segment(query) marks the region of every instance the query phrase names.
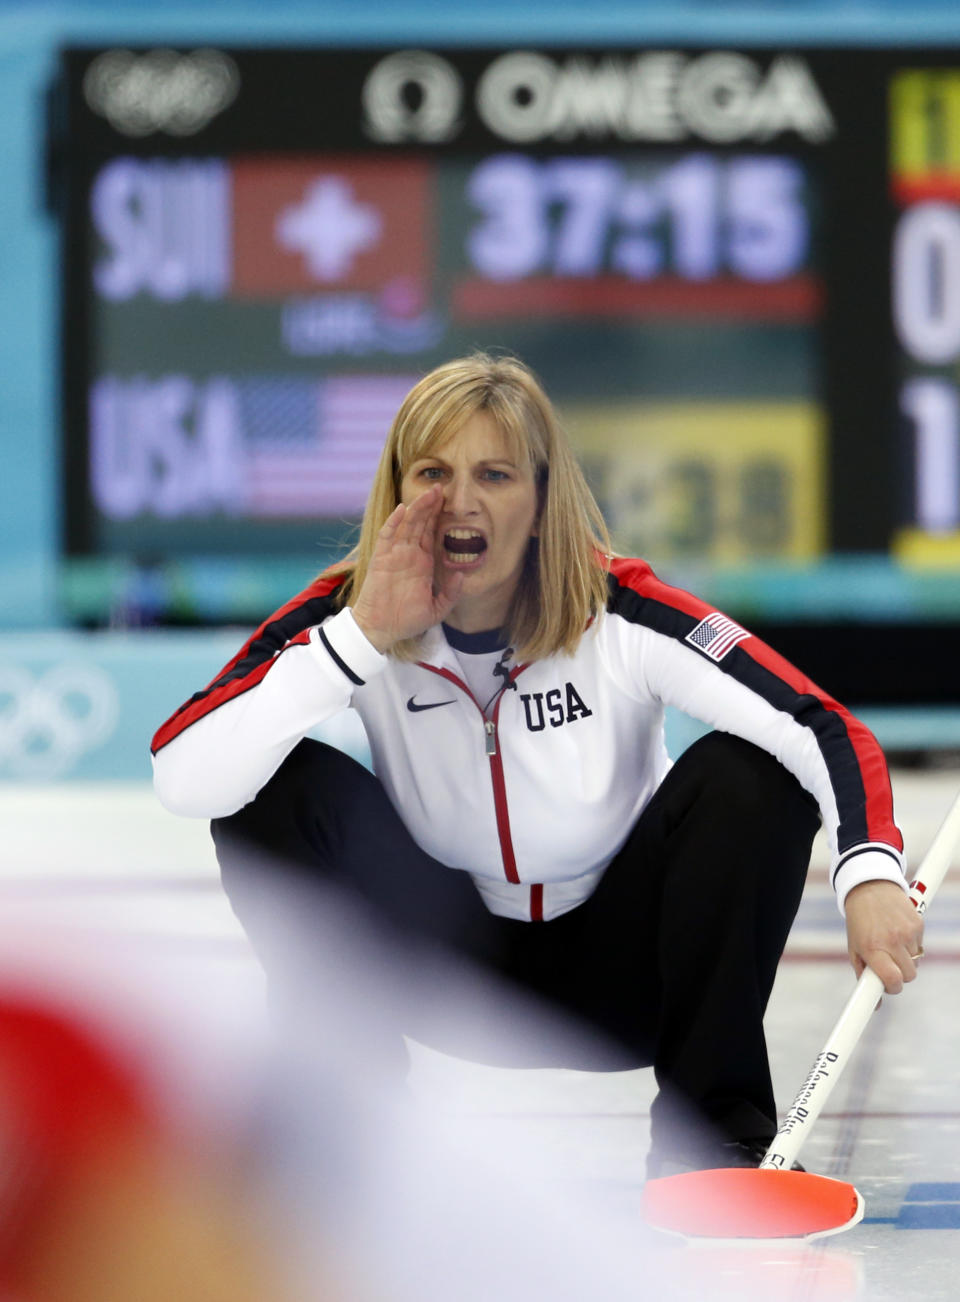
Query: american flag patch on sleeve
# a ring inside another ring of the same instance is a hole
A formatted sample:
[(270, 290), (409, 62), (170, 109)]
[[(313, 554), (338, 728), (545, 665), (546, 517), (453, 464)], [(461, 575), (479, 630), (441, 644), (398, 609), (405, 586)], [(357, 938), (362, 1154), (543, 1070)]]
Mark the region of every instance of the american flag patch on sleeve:
[(723, 659), (736, 644), (750, 636), (748, 632), (728, 617), (718, 612), (714, 612), (702, 620), (684, 639), (717, 663)]

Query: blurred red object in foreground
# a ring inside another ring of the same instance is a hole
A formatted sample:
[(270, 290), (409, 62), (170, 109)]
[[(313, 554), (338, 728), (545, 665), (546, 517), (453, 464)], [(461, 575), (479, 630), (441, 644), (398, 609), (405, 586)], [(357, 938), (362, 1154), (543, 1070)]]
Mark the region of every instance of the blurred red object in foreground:
[(262, 1302), (283, 1297), (246, 1204), (243, 1181), (238, 1181), (239, 1155), (179, 1134), (152, 1099), (148, 1069), (125, 1056), (105, 1032), (30, 995), (0, 996), (0, 1292), (16, 1302), (123, 1302)]

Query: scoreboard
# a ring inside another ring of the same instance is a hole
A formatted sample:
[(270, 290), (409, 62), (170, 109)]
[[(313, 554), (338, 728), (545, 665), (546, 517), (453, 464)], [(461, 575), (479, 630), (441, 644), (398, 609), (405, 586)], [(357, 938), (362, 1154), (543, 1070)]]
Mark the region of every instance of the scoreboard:
[(155, 622), (253, 618), (351, 544), (388, 425), (407, 389), (431, 366), (476, 348), (513, 351), (535, 368), (560, 410), (621, 550), (643, 554), (667, 577), (702, 579), (743, 614), (770, 615), (759, 574), (807, 575), (820, 610), (857, 601), (832, 575), (851, 552), (882, 562), (911, 617), (926, 617), (924, 572), (960, 569), (960, 52), (686, 48), (544, 49), (64, 49), (50, 97), (49, 191), (62, 228), (63, 517), (67, 607), (79, 618), (106, 623), (135, 589)]
[(960, 391), (957, 384), (960, 356), (960, 58), (957, 67), (909, 67), (898, 70), (890, 79), (891, 193), (895, 208), (891, 261), (899, 407), (912, 432), (914, 495), (910, 510), (904, 513), (895, 546), (904, 557), (960, 560), (957, 531), (960, 524)]

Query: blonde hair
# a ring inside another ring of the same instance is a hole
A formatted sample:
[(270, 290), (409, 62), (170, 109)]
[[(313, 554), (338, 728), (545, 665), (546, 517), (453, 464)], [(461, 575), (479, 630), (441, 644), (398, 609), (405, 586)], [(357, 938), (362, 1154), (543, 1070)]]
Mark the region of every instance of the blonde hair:
[[(399, 502), (402, 479), (411, 463), (430, 454), (480, 411), (494, 418), (518, 464), (525, 459), (533, 470), (539, 497), (538, 537), (531, 538), (522, 574), (507, 618), (508, 633), (519, 657), (530, 660), (575, 650), (588, 623), (605, 606), (610, 543), (606, 525), (549, 399), (533, 373), (513, 356), (496, 357), (480, 352), (439, 366), (418, 382), (405, 398), (391, 426), (371, 488), (358, 543), (348, 556), (324, 572), (324, 577), (346, 575), (339, 600), (351, 606), (364, 584), (381, 527)], [(416, 659), (419, 638), (395, 644), (390, 653), (401, 659)]]

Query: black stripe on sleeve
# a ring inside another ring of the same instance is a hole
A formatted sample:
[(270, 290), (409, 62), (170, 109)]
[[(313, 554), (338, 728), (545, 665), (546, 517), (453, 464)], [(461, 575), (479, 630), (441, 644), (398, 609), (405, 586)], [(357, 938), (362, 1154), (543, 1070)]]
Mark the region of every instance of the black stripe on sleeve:
[(322, 627), (318, 627), (317, 631), (320, 639), (331, 658), (344, 674), (357, 686), (364, 685), (364, 680), (355, 674), (342, 658), (334, 649), (324, 632)]
[(729, 661), (738, 660), (729, 669), (731, 676), (779, 710), (791, 715), (800, 726), (810, 729), (816, 738), (835, 796), (839, 819), (837, 833), (839, 852), (870, 839), (866, 807), (866, 791), (858, 757), (842, 717), (836, 710), (828, 709), (816, 695), (798, 692), (774, 673), (752, 659), (747, 652), (738, 647), (728, 657)]
[(609, 596), (607, 608), (610, 613), (618, 614), (630, 623), (639, 624), (678, 640), (682, 640), (700, 621), (680, 610), (638, 592), (634, 589), (619, 582), (615, 575), (609, 574), (608, 579)]
[(831, 877), (831, 883), (835, 884), (836, 878), (842, 868), (853, 859), (859, 855), (869, 852), (877, 852), (887, 854), (895, 863), (898, 869), (902, 874), (902, 867), (899, 859), (893, 851), (882, 845), (874, 843), (856, 848), (841, 857)]
[(182, 710), (238, 679), (244, 678), (266, 660), (271, 659), (299, 634), (308, 628), (319, 624), (338, 609), (335, 591), (323, 596), (309, 598), (298, 604), (294, 603), (280, 611), (257, 630), (235, 662), (205, 688), (197, 692), (182, 706)]
[(155, 754), (188, 727), (226, 701), (235, 699), (260, 683), (280, 654), (288, 647), (304, 641), (307, 630), (320, 624), (340, 608), (338, 584), (320, 580), (285, 604), (261, 625), (213, 680), (181, 705), (154, 734), (150, 749)]
[[(779, 711), (789, 714), (801, 726), (813, 732), (828, 772), (838, 809), (838, 851), (842, 854), (845, 850), (869, 840), (864, 782), (856, 752), (841, 716), (813, 694), (800, 692), (750, 655), (743, 645), (737, 645), (715, 666)], [(700, 621), (700, 616), (687, 613), (621, 583), (610, 574), (608, 610), (633, 623), (641, 625), (683, 643), (686, 636)], [(759, 639), (751, 638), (754, 645), (763, 646)]]

